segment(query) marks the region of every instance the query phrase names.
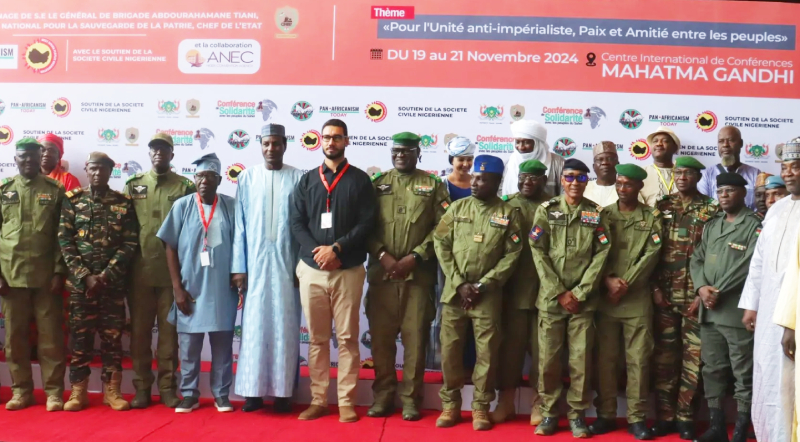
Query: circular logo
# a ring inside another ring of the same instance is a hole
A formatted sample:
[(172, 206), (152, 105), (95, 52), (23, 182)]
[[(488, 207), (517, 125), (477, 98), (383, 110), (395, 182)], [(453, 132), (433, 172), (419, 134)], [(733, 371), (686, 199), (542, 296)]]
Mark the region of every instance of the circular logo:
[(716, 129), (718, 120), (716, 115), (711, 111), (705, 111), (699, 114), (698, 114), (695, 121), (698, 129), (702, 130), (704, 132), (711, 132)]
[(628, 109), (623, 111), (620, 117), (619, 121), (621, 125), (627, 129), (632, 130), (639, 128), (642, 124), (643, 120), (643, 116), (638, 110), (632, 109)]
[(68, 116), (71, 111), (71, 104), (69, 100), (63, 97), (57, 99), (52, 103), (51, 108), (52, 112), (57, 116), (62, 118)]
[(0, 115), (2, 115), (5, 109), (5, 104), (1, 98), (0, 100)]
[(564, 158), (569, 158), (573, 156), (577, 148), (577, 145), (571, 138), (565, 137), (558, 139), (554, 144), (553, 148), (553, 152), (559, 155)]
[(745, 152), (748, 157), (752, 159), (762, 159), (768, 157), (769, 151), (769, 145), (765, 144), (760, 144), (752, 145), (754, 144), (749, 144), (745, 146)]
[(386, 117), (387, 108), (381, 101), (376, 101), (369, 104), (365, 109), (365, 114), (368, 119), (373, 122), (379, 122), (383, 121)]
[[(244, 298), (242, 293), (239, 293), (238, 295), (238, 299), (237, 310), (241, 310), (243, 307), (243, 302)], [(237, 174), (237, 180), (238, 178), (238, 172)], [(227, 176), (227, 173), (226, 174)]]
[[(236, 184), (238, 183), (238, 177), (245, 168), (245, 166), (240, 163), (234, 163), (227, 168), (225, 175), (229, 182)], [(243, 301), (240, 297), (240, 303)], [(241, 309), (241, 303), (239, 307)]]
[(248, 146), (250, 141), (250, 137), (248, 133), (244, 130), (238, 129), (231, 132), (228, 138), (228, 144), (235, 149), (239, 150), (243, 149)]
[(313, 106), (309, 103), (305, 101), (297, 101), (293, 106), (290, 113), (296, 119), (300, 121), (305, 121), (309, 119), (313, 114)]
[(206, 60), (199, 51), (195, 49), (191, 49), (186, 53), (185, 57), (186, 61), (190, 64), (191, 67), (200, 67), (204, 64)]
[(631, 156), (638, 160), (644, 160), (650, 157), (651, 153), (651, 149), (649, 145), (645, 139), (638, 139), (630, 145), (629, 149)]
[(361, 339), (360, 341), (363, 346), (368, 349), (371, 349), (371, 334), (369, 330), (367, 330), (362, 334)]
[(300, 356), (300, 361), (299, 365), (302, 366), (308, 366), (308, 363), (305, 357)]
[(310, 130), (302, 134), (301, 139), (302, 146), (306, 149), (310, 151), (315, 151), (320, 147), (321, 143), (321, 134), (315, 130)]
[(28, 68), (37, 73), (43, 74), (48, 72), (55, 67), (58, 57), (56, 46), (53, 42), (46, 38), (42, 38), (36, 40), (27, 47), (24, 54), (24, 60)]
[(14, 136), (13, 130), (9, 126), (5, 125), (0, 127), (0, 145), (6, 145), (10, 144), (13, 140)]

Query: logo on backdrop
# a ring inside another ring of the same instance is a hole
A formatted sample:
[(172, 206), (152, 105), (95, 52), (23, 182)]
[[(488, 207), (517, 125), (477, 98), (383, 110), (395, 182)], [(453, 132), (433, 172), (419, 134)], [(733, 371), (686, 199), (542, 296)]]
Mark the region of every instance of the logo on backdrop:
[(255, 110), (261, 113), (264, 122), (274, 122), (277, 118), (278, 108), (276, 104), (271, 100), (267, 99), (262, 99), (258, 104)]
[(576, 108), (550, 107), (544, 106), (542, 109), (542, 116), (545, 124), (568, 125), (583, 125), (583, 120), (584, 110), (581, 108)]
[(198, 118), (199, 116), (198, 114), (200, 110), (200, 101), (196, 99), (191, 99), (186, 101), (187, 118)]
[(319, 106), (318, 111), (323, 114), (328, 114), (329, 117), (334, 118), (344, 118), (351, 114), (356, 114), (360, 113), (360, 107), (358, 106), (324, 105), (326, 106)]
[(307, 150), (311, 151), (315, 151), (320, 147), (321, 143), (321, 135), (318, 131), (314, 130), (310, 130), (302, 134), (301, 139), (302, 146)]
[(12, 129), (6, 125), (2, 125), (4, 126), (0, 126), (0, 145), (8, 145), (13, 141), (14, 137), (14, 133)]
[(275, 35), (276, 38), (296, 38), (297, 34), (291, 33), (297, 26), (299, 22), (299, 13), (297, 9), (286, 6), (277, 9), (275, 15), (275, 23), (278, 29), (281, 33)]
[(688, 123), (691, 121), (691, 117), (687, 115), (649, 115), (649, 122), (668, 127), (676, 126), (680, 123)]
[(514, 150), (514, 144), (515, 140), (511, 137), (501, 137), (493, 135), (483, 136), (485, 135), (478, 135), (475, 139), (476, 147), (479, 153), (512, 153)]
[(300, 361), (299, 365), (302, 366), (308, 366), (308, 363), (305, 357), (300, 356)]
[(553, 152), (559, 155), (564, 158), (568, 158), (572, 157), (575, 153), (577, 149), (577, 144), (572, 139), (567, 137), (563, 137), (558, 139), (553, 146)]
[(419, 144), (421, 149), (426, 152), (435, 152), (438, 142), (438, 137), (435, 133), (430, 135), (420, 135), (421, 140)]
[(638, 110), (632, 109), (627, 109), (620, 114), (619, 122), (624, 128), (631, 130), (638, 129), (642, 124), (643, 120), (643, 116)]
[(180, 110), (180, 101), (178, 100), (171, 101), (167, 100), (159, 100), (157, 105), (158, 107), (158, 112), (159, 116), (176, 117)]
[(769, 145), (765, 144), (747, 144), (745, 147), (745, 152), (748, 159), (755, 160), (767, 160), (769, 153)]
[(185, 74), (255, 74), (260, 68), (261, 54), (259, 41), (247, 39), (188, 39), (180, 41), (178, 48), (177, 64), (180, 71)]
[(299, 333), (299, 337), (300, 343), (305, 344), (309, 344), (310, 342), (310, 336), (309, 329), (305, 326), (300, 326)]
[(257, 112), (263, 112), (263, 103), (251, 101), (238, 101), (234, 100), (226, 101), (218, 100), (216, 109), (218, 112), (219, 117), (234, 118), (254, 118)]
[(707, 110), (697, 115), (695, 121), (698, 129), (704, 132), (711, 132), (715, 130), (717, 126), (718, 120), (716, 115), (711, 111)]
[(365, 116), (371, 121), (377, 123), (382, 121), (386, 118), (387, 110), (386, 105), (379, 101), (375, 101), (367, 105), (365, 109)]
[[(243, 307), (244, 301), (244, 297), (242, 293), (239, 293), (238, 295), (238, 299), (237, 310), (241, 310)], [(241, 170), (238, 174), (237, 172), (237, 183), (238, 181), (238, 176), (241, 172)]]
[(293, 106), (290, 113), (296, 120), (301, 121), (305, 121), (311, 118), (313, 114), (314, 110), (313, 106), (309, 102), (305, 101), (297, 101)]
[(159, 128), (154, 133), (164, 132), (168, 134), (172, 137), (173, 141), (174, 147), (192, 147), (194, 140), (194, 130), (169, 129)]
[(98, 131), (98, 145), (109, 146), (116, 146), (118, 142), (120, 134), (119, 129), (109, 129), (100, 128)]
[(137, 142), (139, 138), (139, 131), (136, 127), (126, 128), (125, 137), (127, 146), (138, 146)]
[(493, 106), (481, 105), (479, 109), (480, 119), (487, 122), (498, 122), (502, 120), (504, 116), (504, 106)]
[(122, 170), (128, 177), (132, 176), (143, 171), (142, 166), (138, 162), (131, 160), (123, 164)]
[(248, 133), (241, 129), (237, 129), (230, 133), (227, 141), (229, 145), (235, 149), (239, 150), (243, 149), (248, 146), (250, 141), (250, 137)]
[(600, 107), (593, 106), (585, 110), (583, 117), (584, 119), (588, 119), (590, 123), (590, 126), (593, 130), (602, 125), (602, 124), (607, 118), (605, 113)]
[(35, 73), (44, 74), (50, 72), (55, 66), (58, 59), (57, 49), (54, 43), (50, 40), (46, 38), (41, 38), (36, 40), (27, 46), (23, 58), (27, 68), (32, 70)]
[(67, 98), (61, 97), (53, 101), (51, 105), (51, 109), (54, 115), (61, 117), (65, 117), (69, 115), (71, 111), (71, 103)]
[(0, 45), (0, 69), (18, 69), (18, 60), (19, 56), (18, 51), (18, 45)]
[(629, 150), (632, 157), (638, 160), (644, 160), (650, 157), (651, 153), (651, 149), (649, 145), (645, 139), (639, 139), (631, 143)]
[(368, 349), (371, 349), (371, 343), (372, 343), (370, 330), (366, 330), (362, 335), (360, 341), (363, 346)]
[(510, 108), (510, 116), (513, 121), (518, 121), (524, 118), (525, 114), (525, 107), (521, 105), (512, 105)]
[(5, 106), (5, 102), (1, 99), (0, 100), (0, 115), (2, 115), (5, 110), (6, 104)]
[(240, 163), (235, 163), (231, 165), (226, 169), (225, 175), (229, 182), (236, 184), (238, 183), (238, 178), (242, 171), (245, 170), (245, 166)]
[(195, 141), (199, 141), (201, 149), (206, 149), (211, 143), (211, 141), (215, 139), (215, 135), (210, 129), (206, 128), (201, 128), (195, 132), (194, 139)]

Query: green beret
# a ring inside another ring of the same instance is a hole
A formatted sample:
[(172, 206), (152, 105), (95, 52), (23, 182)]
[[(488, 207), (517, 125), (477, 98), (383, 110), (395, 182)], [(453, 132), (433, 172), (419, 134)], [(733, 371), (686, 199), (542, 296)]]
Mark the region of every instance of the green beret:
[(519, 173), (528, 173), (536, 175), (542, 175), (547, 172), (547, 167), (542, 163), (538, 160), (532, 159), (533, 160), (528, 160), (520, 164), (519, 169)]
[(689, 168), (694, 169), (699, 171), (705, 169), (706, 167), (696, 159), (693, 157), (687, 156), (683, 156), (677, 158), (675, 162), (675, 168)]
[(617, 174), (628, 178), (641, 181), (647, 178), (647, 173), (644, 169), (637, 165), (633, 164), (617, 164), (615, 167)]
[(726, 172), (718, 175), (716, 179), (717, 183), (717, 187), (729, 186), (746, 187), (748, 183), (742, 176), (736, 173)]
[(20, 139), (20, 140), (16, 142), (16, 150), (42, 149), (40, 148), (44, 147), (35, 139), (31, 137)]
[(420, 136), (410, 132), (402, 132), (392, 136), (393, 144), (396, 146), (414, 147), (418, 147), (421, 140)]

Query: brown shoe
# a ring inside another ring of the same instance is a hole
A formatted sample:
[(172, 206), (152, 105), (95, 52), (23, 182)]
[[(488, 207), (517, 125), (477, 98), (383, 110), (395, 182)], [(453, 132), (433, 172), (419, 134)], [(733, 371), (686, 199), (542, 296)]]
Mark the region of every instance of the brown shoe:
[(122, 396), (120, 390), (120, 386), (122, 379), (122, 372), (116, 371), (111, 373), (111, 376), (109, 382), (103, 384), (103, 403), (110, 406), (114, 411), (125, 411), (130, 409), (130, 405)]
[(18, 394), (14, 393), (12, 399), (7, 402), (5, 406), (6, 410), (11, 411), (21, 410), (30, 406), (34, 404), (34, 399), (31, 393), (22, 394)]
[(438, 428), (449, 428), (455, 426), (462, 421), (460, 409), (452, 409), (444, 409), (435, 423)]
[(300, 420), (315, 420), (331, 413), (327, 406), (325, 407), (317, 405), (310, 405), (307, 409), (300, 414), (298, 418)]
[(489, 420), (487, 412), (482, 410), (472, 410), (472, 416), (473, 430), (478, 431), (487, 431), (492, 429), (494, 424)]
[(72, 384), (72, 390), (69, 399), (64, 405), (64, 411), (80, 411), (89, 405), (88, 392), (87, 393), (88, 383), (88, 378), (87, 378), (80, 382)]
[(46, 410), (49, 412), (58, 411), (62, 411), (64, 406), (64, 402), (61, 396), (52, 395), (48, 397), (46, 403)]
[(532, 407), (531, 411), (530, 424), (532, 426), (537, 426), (542, 423), (543, 417), (541, 411), (540, 404), (536, 402)]
[(515, 407), (514, 402), (516, 390), (514, 388), (509, 390), (501, 390), (498, 395), (498, 403), (491, 415), (491, 421), (496, 424), (502, 423), (508, 420), (514, 419), (515, 415)]
[(358, 415), (357, 415), (353, 406), (340, 406), (339, 409), (340, 418), (339, 421), (343, 423), (350, 423), (357, 422), (359, 419)]

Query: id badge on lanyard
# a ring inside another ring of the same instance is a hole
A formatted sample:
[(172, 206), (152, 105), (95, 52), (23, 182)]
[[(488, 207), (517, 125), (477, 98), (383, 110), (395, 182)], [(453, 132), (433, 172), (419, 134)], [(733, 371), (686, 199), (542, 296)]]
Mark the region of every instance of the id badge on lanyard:
[(204, 229), (203, 246), (200, 256), (201, 266), (203, 267), (207, 267), (211, 265), (210, 258), (210, 253), (208, 249), (208, 230), (214, 215), (218, 200), (218, 196), (215, 197), (209, 216), (208, 220), (205, 219), (205, 213), (199, 193), (197, 195), (197, 200), (201, 221)]
[(321, 214), (320, 227), (322, 229), (328, 229), (333, 227), (333, 223), (332, 214), (330, 209), (332, 194), (333, 191), (342, 177), (348, 169), (350, 165), (348, 162), (343, 168), (341, 172), (334, 180), (332, 184), (328, 183), (323, 173), (323, 165), (319, 166), (319, 172), (320, 178), (327, 192), (326, 207), (326, 212)]

